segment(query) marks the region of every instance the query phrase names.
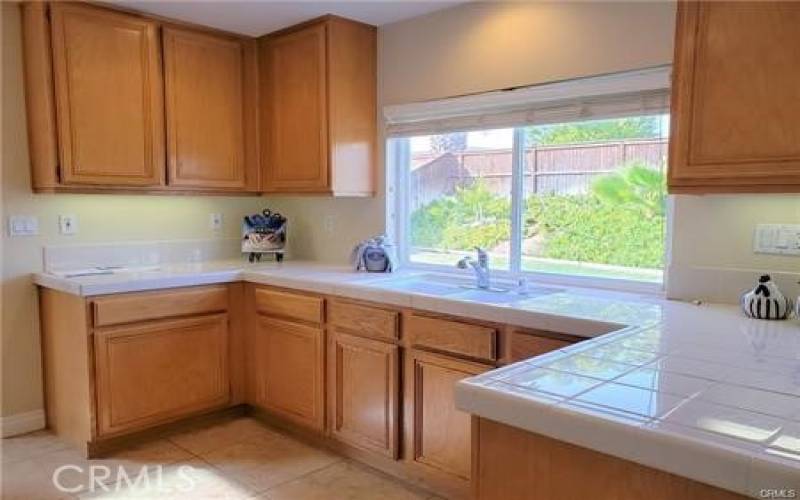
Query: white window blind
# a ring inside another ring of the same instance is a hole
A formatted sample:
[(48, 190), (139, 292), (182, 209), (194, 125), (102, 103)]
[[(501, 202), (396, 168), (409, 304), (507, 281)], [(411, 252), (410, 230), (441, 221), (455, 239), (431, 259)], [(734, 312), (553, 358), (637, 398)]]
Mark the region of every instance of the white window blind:
[(640, 115), (661, 114), (669, 111), (670, 66), (658, 67), (512, 89), (449, 98), (431, 101), (389, 106), (384, 107), (387, 137), (413, 136), (482, 129), (490, 129)]

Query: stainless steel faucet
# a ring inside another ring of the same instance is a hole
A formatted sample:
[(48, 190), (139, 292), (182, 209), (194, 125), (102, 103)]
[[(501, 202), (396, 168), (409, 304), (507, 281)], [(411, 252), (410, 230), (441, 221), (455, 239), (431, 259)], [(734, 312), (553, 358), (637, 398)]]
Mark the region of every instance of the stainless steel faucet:
[(457, 266), (460, 269), (472, 268), (475, 274), (477, 288), (484, 289), (490, 289), (490, 281), (489, 260), (487, 252), (483, 249), (479, 247), (475, 247), (478, 258), (476, 260), (469, 256), (466, 256), (458, 261)]

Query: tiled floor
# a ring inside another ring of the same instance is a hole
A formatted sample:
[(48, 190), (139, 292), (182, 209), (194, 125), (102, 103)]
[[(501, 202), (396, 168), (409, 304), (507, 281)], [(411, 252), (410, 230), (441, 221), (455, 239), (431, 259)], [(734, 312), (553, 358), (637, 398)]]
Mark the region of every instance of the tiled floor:
[[(69, 499), (196, 499), (329, 500), (342, 499), (423, 500), (436, 498), (409, 487), (378, 472), (320, 449), (316, 449), (269, 428), (251, 418), (236, 418), (194, 428), (122, 451), (104, 459), (85, 460), (78, 452), (45, 431), (2, 440), (2, 478), (2, 498), (6, 500)], [(59, 491), (52, 480), (55, 474), (67, 491)]]

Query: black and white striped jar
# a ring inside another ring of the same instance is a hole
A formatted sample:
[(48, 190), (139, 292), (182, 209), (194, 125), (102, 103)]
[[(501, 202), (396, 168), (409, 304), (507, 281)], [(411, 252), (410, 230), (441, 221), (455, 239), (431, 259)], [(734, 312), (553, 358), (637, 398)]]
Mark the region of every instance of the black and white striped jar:
[(787, 319), (792, 311), (792, 300), (782, 294), (775, 284), (771, 280), (770, 275), (762, 275), (759, 280), (759, 284), (752, 290), (742, 295), (741, 300), (741, 306), (745, 315), (749, 317), (759, 319), (780, 320)]

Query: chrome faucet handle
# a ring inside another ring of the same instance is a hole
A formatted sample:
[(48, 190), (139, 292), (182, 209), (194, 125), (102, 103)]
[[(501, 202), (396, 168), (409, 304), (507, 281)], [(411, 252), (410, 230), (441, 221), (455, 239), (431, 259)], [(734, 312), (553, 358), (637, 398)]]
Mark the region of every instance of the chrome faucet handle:
[(478, 261), (481, 266), (486, 267), (488, 266), (488, 254), (486, 250), (480, 247), (476, 246), (474, 247), (478, 255)]

